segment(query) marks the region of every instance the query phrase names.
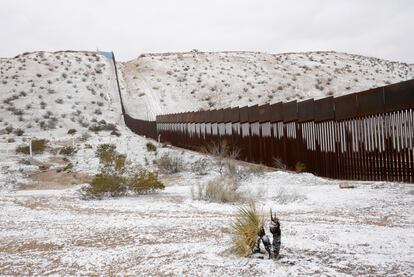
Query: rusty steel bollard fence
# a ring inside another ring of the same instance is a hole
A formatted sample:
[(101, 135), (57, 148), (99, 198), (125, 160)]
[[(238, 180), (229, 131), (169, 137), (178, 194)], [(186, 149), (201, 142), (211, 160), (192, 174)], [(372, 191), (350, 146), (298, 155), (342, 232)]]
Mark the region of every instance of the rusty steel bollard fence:
[(320, 99), (309, 99), (301, 102), (293, 101), (270, 104), (228, 108), (215, 110), (158, 115), (155, 122), (135, 119), (128, 115), (123, 108), (125, 124), (135, 133), (179, 147), (199, 151), (215, 143), (226, 141), (230, 148), (240, 150), (239, 160), (275, 167), (284, 167), (288, 169), (305, 171), (320, 176), (339, 179), (385, 181), (414, 182), (414, 79), (395, 84), (337, 97), (328, 97)]

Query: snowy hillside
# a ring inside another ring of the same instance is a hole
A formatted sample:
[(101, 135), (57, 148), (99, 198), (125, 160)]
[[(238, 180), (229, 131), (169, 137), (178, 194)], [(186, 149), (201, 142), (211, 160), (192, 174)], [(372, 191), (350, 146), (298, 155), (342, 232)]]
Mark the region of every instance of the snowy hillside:
[(2, 121), (0, 129), (7, 128), (11, 130), (22, 129), (26, 133), (34, 133), (48, 131), (54, 133), (66, 133), (69, 128), (79, 128), (85, 130), (94, 123), (103, 119), (109, 123), (121, 123), (119, 99), (115, 82), (113, 65), (111, 60), (92, 52), (59, 52), (53, 53), (39, 52), (20, 55), (11, 59), (0, 59), (0, 120)]
[(128, 112), (138, 118), (145, 119), (154, 119), (155, 115), (159, 114), (188, 111), (193, 110), (268, 103), (313, 97), (317, 98), (329, 95), (340, 95), (350, 93), (414, 78), (414, 65), (349, 54), (332, 52), (320, 52), (272, 54), (249, 52), (220, 52), (214, 53), (190, 52), (186, 53), (146, 54), (120, 66), (124, 76), (128, 93), (126, 101)]
[[(26, 53), (10, 59), (0, 59), (0, 188), (13, 188), (21, 184), (33, 182), (32, 177), (40, 168), (47, 169), (46, 174), (55, 175), (57, 169), (73, 167), (75, 171), (92, 174), (98, 169), (98, 161), (95, 155), (95, 148), (102, 143), (115, 143), (120, 151), (124, 153), (129, 152), (132, 159), (142, 163), (145, 157), (141, 152), (145, 147), (146, 139), (133, 135), (124, 124), (121, 113), (121, 109), (112, 60), (93, 52), (70, 52), (66, 51), (53, 53), (43, 52)], [(35, 161), (27, 160), (28, 156), (16, 153), (16, 148), (20, 146), (29, 146), (29, 139), (47, 139), (47, 150), (43, 155), (34, 155)], [(70, 157), (59, 155), (59, 151), (66, 146), (75, 146), (76, 154)], [(86, 180), (76, 180), (82, 182)]]

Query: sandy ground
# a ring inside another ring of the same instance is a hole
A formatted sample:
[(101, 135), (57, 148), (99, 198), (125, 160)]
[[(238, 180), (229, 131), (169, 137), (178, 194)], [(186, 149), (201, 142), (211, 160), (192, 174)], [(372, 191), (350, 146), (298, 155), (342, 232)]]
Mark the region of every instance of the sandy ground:
[(187, 173), (165, 178), (167, 188), (159, 194), (90, 201), (82, 200), (76, 191), (79, 186), (46, 190), (41, 187), (0, 193), (0, 276), (52, 275), (61, 276), (79, 275), (200, 276), (348, 276), (410, 276), (414, 267), (414, 222), (413, 215), (414, 199), (413, 186), (387, 183), (355, 183), (355, 189), (339, 189), (338, 182), (321, 179), (308, 174), (295, 174), (275, 172), (249, 178), (240, 189), (257, 197), (260, 208), (266, 212), (271, 207), (278, 212), (282, 225), (282, 248), (280, 258), (276, 261), (237, 257), (226, 252), (231, 240), (230, 225), (238, 205), (213, 203), (191, 200), (191, 184), (203, 181), (198, 177)]

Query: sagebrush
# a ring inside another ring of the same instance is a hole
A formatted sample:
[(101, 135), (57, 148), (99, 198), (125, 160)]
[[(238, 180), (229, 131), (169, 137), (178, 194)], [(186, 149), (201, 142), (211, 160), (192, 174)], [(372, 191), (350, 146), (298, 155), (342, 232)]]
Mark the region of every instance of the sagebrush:
[(158, 173), (148, 171), (138, 166), (134, 166), (127, 162), (126, 155), (118, 153), (116, 150), (116, 146), (112, 144), (101, 144), (96, 151), (96, 155), (100, 161), (100, 173), (96, 174), (88, 186), (82, 188), (80, 192), (86, 198), (95, 198), (100, 199), (104, 197), (116, 197), (128, 194), (146, 194), (155, 192), (164, 189), (164, 185), (158, 178)]
[(165, 153), (157, 160), (156, 159), (156, 163), (161, 173), (170, 174), (177, 173), (183, 170), (184, 167), (182, 158)]
[(143, 170), (139, 172), (132, 175), (128, 180), (128, 187), (133, 191), (138, 194), (145, 194), (155, 192), (156, 190), (160, 190), (165, 188), (165, 187), (161, 181), (159, 181), (158, 176), (156, 173)]

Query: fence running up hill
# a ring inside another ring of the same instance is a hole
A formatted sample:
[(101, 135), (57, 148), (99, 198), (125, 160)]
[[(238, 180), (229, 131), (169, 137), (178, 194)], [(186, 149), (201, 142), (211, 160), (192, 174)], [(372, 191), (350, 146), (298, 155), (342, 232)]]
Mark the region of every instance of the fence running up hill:
[(176, 146), (197, 151), (209, 145), (226, 141), (229, 146), (240, 150), (240, 160), (272, 166), (283, 165), (294, 170), (299, 165), (315, 175), (339, 179), (414, 182), (414, 80), (404, 82), (338, 97), (331, 97), (315, 100), (311, 99), (300, 102), (295, 101), (280, 103), (213, 110), (162, 115), (157, 116), (156, 121), (147, 121), (134, 119), (123, 110), (126, 125), (135, 133), (166, 142)]

